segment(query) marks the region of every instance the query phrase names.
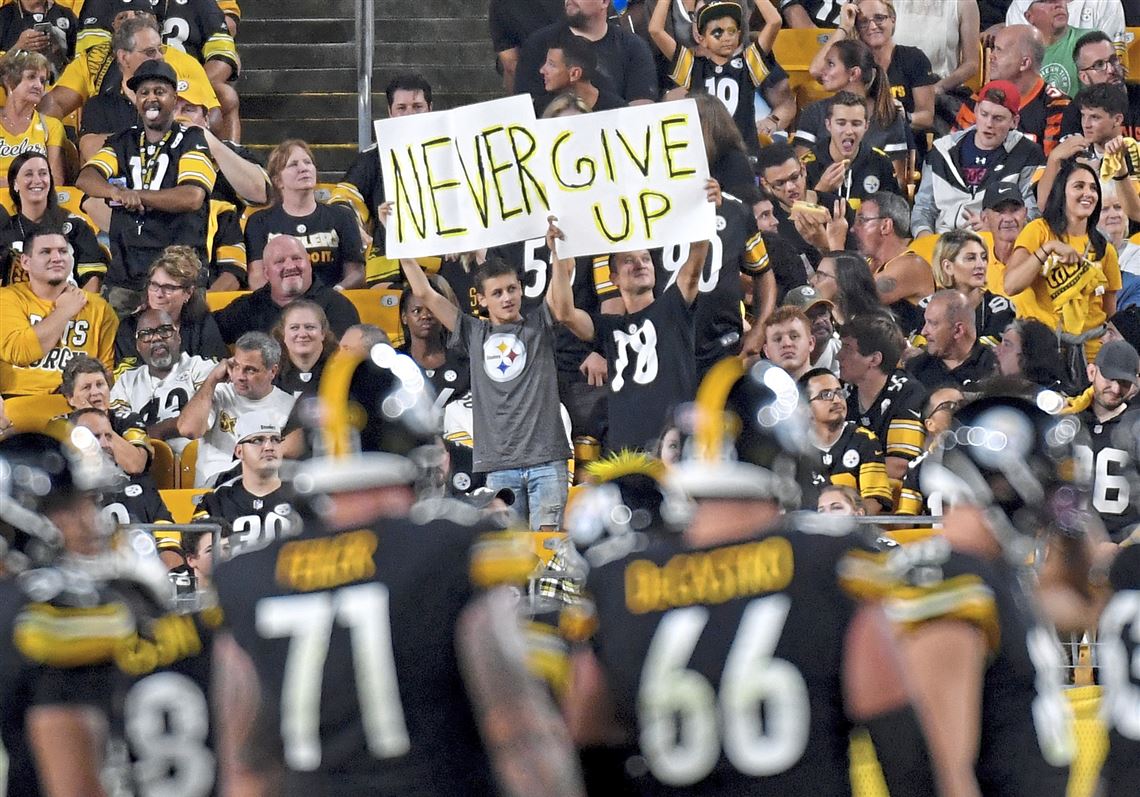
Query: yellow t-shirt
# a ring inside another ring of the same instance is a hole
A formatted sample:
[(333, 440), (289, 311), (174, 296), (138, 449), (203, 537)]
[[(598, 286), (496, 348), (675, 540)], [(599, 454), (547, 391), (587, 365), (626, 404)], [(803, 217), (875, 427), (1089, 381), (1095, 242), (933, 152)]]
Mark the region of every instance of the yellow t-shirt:
[(57, 345), (47, 352), (43, 351), (32, 327), (54, 310), (54, 302), (42, 300), (33, 293), (29, 283), (23, 282), (0, 288), (0, 395), (27, 395), (52, 393), (60, 386), (63, 369), (74, 355), (83, 353), (99, 360), (112, 372), (114, 365), (114, 342), (119, 322), (110, 305), (99, 296), (88, 294), (86, 305), (69, 324)]
[[(55, 85), (76, 92), (84, 102), (97, 93), (107, 70), (113, 62), (113, 54), (110, 44), (104, 42), (76, 55), (66, 68)], [(163, 46), (163, 59), (174, 71), (178, 80), (178, 95), (195, 104), (204, 106), (208, 109), (220, 108), (220, 104), (202, 65), (190, 55), (175, 48)]]
[(1010, 299), (1014, 307), (1015, 313), (1018, 317), (1038, 318), (1035, 312), (1036, 304), (1036, 297), (1031, 289), (1024, 290), (1013, 297), (1009, 297), (1004, 288), (1004, 277), (1006, 265), (992, 256), (987, 268), (986, 283), (986, 289), (993, 293)]
[(61, 121), (55, 118), (41, 115), (38, 111), (34, 111), (27, 129), (22, 133), (16, 135), (0, 124), (0, 175), (6, 175), (11, 162), (21, 153), (34, 150), (46, 155), (48, 147), (61, 147), (64, 139), (64, 130)]
[[(1116, 251), (1111, 243), (1107, 243), (1103, 259), (1094, 261), (1088, 236), (1054, 235), (1043, 219), (1036, 219), (1028, 224), (1019, 235), (1014, 247), (1033, 253), (1047, 241), (1060, 240), (1086, 256), (1076, 265), (1057, 265), (1045, 276), (1038, 276), (1029, 289), (1033, 294), (1036, 307), (1028, 308), (1024, 315), (1041, 321), (1053, 330), (1063, 326), (1065, 331), (1078, 334), (1104, 324), (1107, 319), (1103, 303), (1103, 293), (1120, 290), (1122, 282)], [(1089, 281), (1074, 296), (1072, 289), (1088, 277), (1088, 269), (1097, 266), (1103, 273), (1105, 282)], [(1095, 340), (1086, 344), (1086, 356), (1091, 360), (1099, 349), (1101, 341)], [(1074, 323), (1073, 314), (1079, 316)]]

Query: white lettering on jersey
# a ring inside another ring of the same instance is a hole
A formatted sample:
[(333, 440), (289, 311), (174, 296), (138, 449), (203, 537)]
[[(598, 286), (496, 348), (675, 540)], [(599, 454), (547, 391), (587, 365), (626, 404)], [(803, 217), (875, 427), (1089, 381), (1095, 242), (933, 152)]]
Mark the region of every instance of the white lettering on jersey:
[(629, 349), (632, 348), (636, 355), (636, 361), (632, 378), (636, 384), (649, 384), (654, 381), (658, 373), (657, 335), (655, 325), (648, 319), (639, 327), (633, 324), (630, 325), (628, 334), (614, 329), (614, 337), (617, 348), (617, 354), (612, 382), (612, 392), (619, 392), (625, 384), (624, 370), (629, 363)]

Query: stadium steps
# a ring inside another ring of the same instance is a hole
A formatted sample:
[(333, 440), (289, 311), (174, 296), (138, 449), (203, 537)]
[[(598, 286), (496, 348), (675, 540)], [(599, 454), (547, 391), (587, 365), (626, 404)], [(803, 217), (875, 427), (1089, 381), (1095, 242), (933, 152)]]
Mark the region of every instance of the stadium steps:
[[(238, 87), (242, 99), (243, 143), (265, 157), (275, 144), (286, 138), (299, 137), (313, 145), (322, 182), (336, 182), (356, 154), (356, 85), (353, 0), (242, 0), (243, 17), (238, 37), (244, 69)], [(502, 91), (487, 28), (487, 0), (417, 0), (413, 3), (377, 2), (373, 108), (379, 118), (387, 108), (383, 88), (394, 74), (404, 71), (420, 72), (433, 84), (435, 108), (440, 110), (497, 97)]]

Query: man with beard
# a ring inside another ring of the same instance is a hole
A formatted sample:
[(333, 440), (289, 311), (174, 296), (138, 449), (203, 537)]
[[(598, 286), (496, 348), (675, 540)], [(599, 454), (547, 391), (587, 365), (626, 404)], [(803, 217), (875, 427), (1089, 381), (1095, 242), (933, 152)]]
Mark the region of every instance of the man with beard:
[[(1140, 84), (1125, 82), (1125, 68), (1113, 46), (1113, 41), (1102, 30), (1094, 30), (1083, 35), (1076, 41), (1073, 52), (1079, 82), (1083, 86), (1106, 84), (1116, 85), (1127, 93), (1127, 107), (1123, 122), (1123, 135), (1134, 138), (1140, 137)], [(1076, 125), (1063, 132), (1070, 133), (1079, 132), (1079, 118)]]
[(173, 70), (162, 61), (147, 62), (140, 66), (128, 82), (128, 88), (135, 92), (135, 102), (142, 124), (113, 135), (82, 170), (75, 184), (92, 197), (107, 199), (113, 207), (109, 233), (113, 260), (107, 274), (108, 297), (120, 315), (136, 308), (150, 265), (168, 245), (179, 244), (194, 247), (203, 262), (209, 262), (206, 244), (207, 201), (216, 179), (216, 169), (201, 131), (174, 121), (178, 80)]
[(847, 200), (857, 210), (859, 201), (881, 190), (901, 194), (891, 159), (883, 152), (863, 143), (867, 128), (867, 112), (865, 100), (850, 92), (842, 91), (831, 98), (825, 125), (829, 135), (827, 139), (818, 142), (802, 159), (807, 170), (807, 182), (818, 191), (835, 193)]
[(166, 311), (148, 309), (139, 316), (136, 338), (136, 346), (143, 364), (121, 374), (110, 393), (112, 409), (129, 411), (141, 417), (149, 438), (166, 441), (175, 454), (180, 454), (190, 440), (177, 436), (177, 417), (217, 364), (214, 360), (182, 353), (180, 331)]
[(240, 297), (214, 315), (225, 343), (232, 344), (246, 331), (253, 330), (269, 333), (277, 322), (284, 307), (294, 300), (303, 298), (318, 304), (324, 310), (333, 333), (339, 337), (351, 326), (360, 322), (358, 313), (352, 303), (340, 293), (318, 281), (314, 282), (311, 262), (302, 242), (293, 236), (281, 235), (268, 241), (262, 255), (268, 283), (248, 295)]
[(540, 29), (528, 37), (521, 50), (516, 75), (515, 92), (530, 94), (535, 103), (536, 113), (540, 114), (554, 96), (545, 91), (540, 70), (546, 59), (549, 48), (566, 36), (574, 35), (586, 40), (596, 52), (598, 73), (596, 85), (614, 92), (627, 104), (643, 104), (656, 101), (658, 93), (658, 82), (653, 55), (645, 41), (630, 31), (608, 22), (609, 0), (565, 0), (565, 19)]

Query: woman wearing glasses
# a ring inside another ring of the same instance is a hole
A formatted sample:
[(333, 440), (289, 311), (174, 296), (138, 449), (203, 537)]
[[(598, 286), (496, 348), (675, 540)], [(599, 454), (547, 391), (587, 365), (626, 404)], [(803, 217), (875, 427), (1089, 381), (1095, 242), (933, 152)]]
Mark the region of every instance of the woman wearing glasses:
[(139, 365), (136, 338), (139, 316), (146, 308), (165, 311), (173, 320), (180, 334), (182, 352), (207, 358), (220, 359), (230, 356), (217, 325), (207, 307), (199, 284), (202, 265), (193, 249), (183, 246), (169, 246), (149, 268), (143, 307), (121, 320), (115, 343), (116, 372)]
[(17, 155), (10, 163), (7, 172), (9, 191), (17, 212), (0, 225), (0, 278), (4, 284), (25, 281), (27, 277), (20, 262), (22, 244), (29, 234), (46, 226), (62, 230), (73, 251), (74, 261), (73, 277), (79, 286), (89, 291), (98, 293), (108, 265), (108, 255), (98, 243), (94, 232), (85, 220), (68, 212), (59, 206), (53, 178), (48, 159), (42, 153), (32, 150)]

